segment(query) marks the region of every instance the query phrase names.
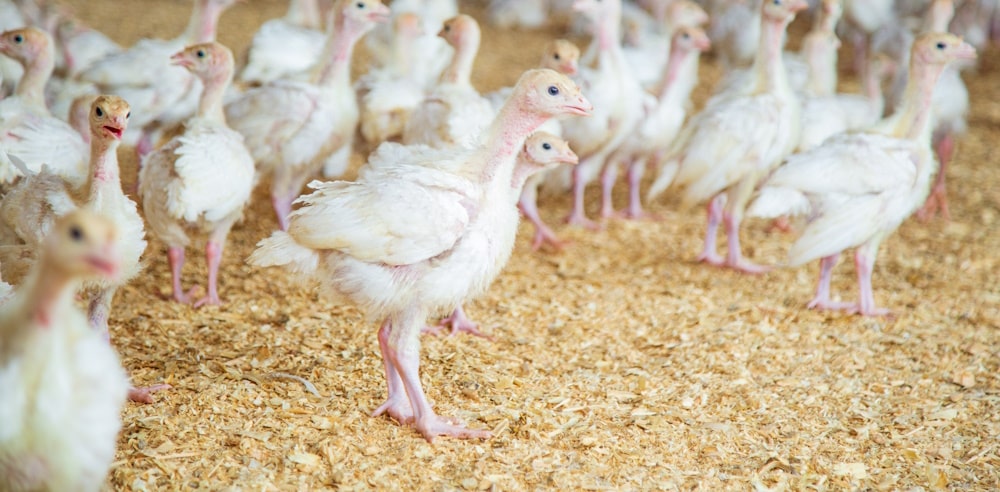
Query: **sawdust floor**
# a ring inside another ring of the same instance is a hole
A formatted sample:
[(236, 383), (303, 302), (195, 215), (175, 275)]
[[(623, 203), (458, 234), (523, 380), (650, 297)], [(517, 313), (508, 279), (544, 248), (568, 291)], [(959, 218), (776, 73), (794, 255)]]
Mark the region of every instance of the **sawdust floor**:
[[(983, 54), (983, 70), (967, 77), (973, 100), (970, 128), (948, 173), (954, 221), (908, 222), (883, 245), (875, 275), (875, 298), (896, 313), (891, 319), (873, 319), (808, 311), (817, 266), (748, 276), (693, 263), (704, 231), (702, 210), (681, 211), (669, 197), (650, 206), (661, 222), (610, 222), (602, 233), (561, 229), (574, 244), (561, 254), (530, 252), (528, 226), (524, 224), (511, 262), (486, 296), (468, 305), (468, 312), (497, 338), (494, 342), (469, 337), (423, 338), (422, 379), (438, 412), (496, 432), (488, 442), (440, 439), (433, 445), (387, 419), (367, 416), (386, 396), (375, 330), (354, 307), (334, 304), (291, 284), (282, 272), (253, 270), (243, 264), (254, 244), (276, 226), (265, 194), (258, 192), (245, 220), (231, 234), (220, 285), (226, 305), (196, 310), (167, 301), (169, 276), (162, 244), (151, 242), (144, 275), (118, 296), (112, 320), (112, 339), (137, 384), (170, 383), (174, 389), (157, 395), (155, 405), (128, 405), (111, 480), (115, 489), (306, 490), (328, 489), (701, 489), (997, 489), (1000, 485), (1000, 283), (997, 278), (1000, 244), (1000, 160), (991, 148), (1000, 138), (1000, 57), (996, 49)], [(190, 4), (184, 1), (78, 1), (77, 14), (125, 44), (150, 35), (169, 37), (182, 30)], [(486, 27), (474, 81), (483, 91), (511, 83), (536, 62), (541, 44), (558, 31), (505, 34)], [(223, 15), (220, 39), (240, 54), (258, 24), (283, 13), (284, 1), (249, 0)], [(764, 232), (766, 223), (752, 223), (744, 230), (748, 254), (761, 262), (778, 263), (792, 237)], [(846, 300), (857, 294), (850, 260), (835, 272), (834, 290)], [(544, 217), (555, 222), (569, 209), (565, 196), (544, 200)], [(185, 283), (203, 282), (205, 263), (191, 250)], [(704, 63), (704, 77), (714, 83), (720, 70), (712, 60)], [(303, 384), (277, 374), (305, 377), (319, 392), (313, 396)], [(127, 175), (135, 163), (123, 148)], [(590, 214), (596, 213), (595, 192), (590, 191)], [(703, 102), (710, 83), (695, 94)]]

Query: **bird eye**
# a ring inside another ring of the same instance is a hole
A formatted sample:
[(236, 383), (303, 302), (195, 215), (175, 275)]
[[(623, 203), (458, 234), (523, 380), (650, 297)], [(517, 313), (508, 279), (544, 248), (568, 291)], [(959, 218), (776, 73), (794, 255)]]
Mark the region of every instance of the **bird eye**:
[(444, 26), (444, 30), (447, 32), (450, 32), (451, 28), (451, 25), (447, 24)]
[(686, 40), (686, 39), (690, 39), (690, 35), (688, 33), (684, 33), (683, 35), (682, 33), (682, 38)]
[(355, 4), (358, 9), (363, 9), (365, 8), (365, 4), (361, 2), (359, 2)]
[(560, 56), (557, 52), (556, 54), (554, 54), (553, 58), (556, 60), (560, 60), (561, 57)]
[(937, 49), (941, 50), (945, 49), (946, 46), (944, 42), (938, 42), (936, 45)]
[(543, 143), (541, 147), (545, 150), (551, 150), (552, 148), (551, 144), (547, 143)]
[(558, 95), (559, 93), (559, 89), (555, 86), (549, 86), (547, 90), (549, 95), (554, 96)]
[(99, 107), (98, 106), (95, 110), (95, 112), (96, 116), (101, 117), (103, 117), (104, 113), (102, 109)]
[(129, 119), (131, 114), (130, 110), (128, 113), (127, 111), (126, 118), (127, 119)]
[(775, 5), (779, 5), (780, 7), (781, 3), (781, 0), (773, 0), (773, 4)]
[(19, 44), (23, 42), (24, 41), (24, 37), (22, 35), (18, 34), (19, 35), (15, 35), (14, 38), (15, 43)]
[(206, 54), (204, 50), (200, 49), (196, 52), (196, 56), (199, 58), (204, 58)]
[(70, 236), (72, 240), (78, 242), (82, 240), (84, 235), (81, 229), (77, 226), (72, 226), (69, 231)]

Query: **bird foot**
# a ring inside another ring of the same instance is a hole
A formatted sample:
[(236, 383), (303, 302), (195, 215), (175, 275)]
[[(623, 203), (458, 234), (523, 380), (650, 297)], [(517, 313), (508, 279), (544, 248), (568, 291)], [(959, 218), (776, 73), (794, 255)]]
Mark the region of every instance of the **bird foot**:
[(193, 303), (193, 308), (199, 308), (206, 305), (213, 305), (217, 306), (223, 304), (217, 294), (211, 295), (211, 294), (205, 296), (198, 300)]
[(434, 327), (427, 326), (421, 332), (436, 335), (440, 335), (445, 328), (449, 329), (449, 337), (453, 336), (459, 333), (465, 333), (492, 341), (494, 341), (494, 337), (479, 330), (479, 325), (469, 320), (463, 316), (453, 313), (453, 314), (441, 320), (440, 324)]
[(560, 240), (554, 233), (548, 232), (544, 232), (540, 230), (536, 230), (535, 234), (531, 243), (532, 251), (537, 251), (544, 245), (548, 245), (558, 252), (562, 251), (571, 241)]
[(457, 419), (453, 419), (442, 417), (433, 413), (413, 422), (412, 426), (430, 443), (438, 436), (451, 437), (465, 439), (487, 439), (492, 437), (492, 433), (486, 430), (472, 429), (466, 427), (464, 423)]
[(790, 223), (787, 217), (779, 217), (773, 220), (766, 230), (769, 234), (771, 232), (778, 231), (784, 233), (789, 233), (794, 232), (794, 227)]
[(589, 219), (581, 213), (573, 213), (565, 219), (565, 223), (569, 225), (579, 226), (594, 231), (598, 231), (602, 229), (602, 225)]
[(408, 425), (412, 423), (414, 418), (412, 409), (404, 394), (403, 398), (391, 397), (388, 399), (374, 411), (371, 414), (372, 417), (376, 417), (386, 414), (401, 425)]
[(695, 259), (699, 262), (707, 263), (714, 266), (724, 266), (725, 260), (721, 256), (714, 252), (705, 250)]
[(183, 304), (192, 304), (192, 299), (199, 290), (199, 286), (194, 286), (186, 292), (182, 290), (174, 290), (171, 297), (176, 302)]
[(934, 218), (939, 211), (942, 218), (946, 221), (950, 221), (951, 217), (947, 201), (946, 190), (943, 185), (935, 185), (932, 189), (925, 203), (916, 213), (919, 220), (926, 222)]
[(616, 217), (621, 219), (632, 220), (661, 221), (662, 217), (657, 214), (653, 214), (645, 211), (641, 208), (637, 209), (633, 209), (627, 208), (617, 213)]
[(857, 309), (857, 304), (849, 302), (837, 302), (831, 301), (827, 298), (816, 297), (807, 304), (808, 309), (840, 311), (852, 311)]
[(157, 391), (172, 389), (169, 384), (160, 384), (146, 387), (130, 387), (127, 394), (129, 400), (137, 403), (150, 404), (155, 403), (152, 397), (152, 393), (159, 392)]
[(759, 265), (742, 258), (737, 259), (727, 259), (725, 266), (745, 273), (758, 274), (766, 273), (773, 268), (769, 266)]

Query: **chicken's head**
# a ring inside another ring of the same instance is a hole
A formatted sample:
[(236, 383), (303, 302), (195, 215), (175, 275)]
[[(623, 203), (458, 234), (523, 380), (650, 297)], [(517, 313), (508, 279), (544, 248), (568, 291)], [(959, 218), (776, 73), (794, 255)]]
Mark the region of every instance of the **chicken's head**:
[(533, 69), (524, 73), (516, 85), (512, 94), (507, 104), (515, 104), (521, 112), (528, 114), (532, 113), (548, 117), (570, 114), (584, 116), (589, 116), (593, 108), (592, 104), (583, 96), (577, 84), (564, 75), (549, 69)]
[(545, 166), (555, 164), (577, 164), (579, 160), (578, 156), (571, 150), (568, 143), (561, 138), (546, 132), (535, 132), (525, 141), (523, 152), (528, 161), (539, 166)]
[(558, 39), (551, 42), (546, 46), (541, 63), (541, 67), (551, 69), (559, 72), (565, 75), (571, 76), (577, 73), (580, 54), (579, 48), (571, 42), (563, 39)]
[(784, 23), (790, 23), (794, 18), (797, 13), (808, 8), (808, 2), (805, 0), (765, 0), (763, 3), (763, 17), (773, 22)]
[(117, 250), (117, 232), (113, 223), (104, 217), (82, 209), (78, 209), (60, 218), (47, 237), (45, 247), (45, 259), (48, 265), (71, 277), (97, 277), (114, 278), (120, 270), (120, 256)]
[(451, 46), (457, 48), (461, 46), (478, 45), (481, 33), (478, 23), (471, 17), (467, 15), (461, 14), (445, 21), (441, 29), (438, 33), (438, 36), (445, 40)]
[(685, 52), (705, 52), (709, 50), (711, 46), (710, 39), (702, 28), (698, 27), (682, 27), (675, 32), (672, 43), (672, 47)]
[(0, 34), (0, 53), (16, 60), (26, 66), (41, 55), (46, 54), (52, 59), (53, 48), (50, 36), (45, 31), (31, 27), (19, 29), (10, 30)]
[(110, 95), (97, 96), (91, 106), (90, 113), (90, 131), (94, 141), (120, 141), (126, 129), (130, 115), (130, 105), (121, 97)]
[(911, 64), (919, 65), (943, 66), (953, 61), (960, 60), (971, 60), (977, 57), (975, 48), (958, 37), (947, 33), (926, 33), (917, 38), (912, 47)]
[(232, 76), (234, 62), (231, 50), (220, 43), (210, 42), (188, 46), (183, 50), (171, 56), (171, 63), (187, 69), (204, 81), (221, 79), (226, 80)]

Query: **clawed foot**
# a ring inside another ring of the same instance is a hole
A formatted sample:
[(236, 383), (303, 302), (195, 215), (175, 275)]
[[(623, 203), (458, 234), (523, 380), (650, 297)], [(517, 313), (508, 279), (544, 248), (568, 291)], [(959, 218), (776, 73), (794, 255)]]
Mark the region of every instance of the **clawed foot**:
[(794, 229), (790, 223), (787, 217), (778, 217), (772, 221), (766, 231), (770, 233), (771, 232), (778, 231), (784, 233), (789, 233), (794, 232)]
[(153, 393), (163, 390), (171, 389), (170, 384), (161, 384), (145, 387), (130, 387), (127, 394), (129, 400), (134, 402), (148, 404), (154, 403), (152, 396)]
[(537, 230), (534, 236), (531, 244), (532, 246), (532, 251), (538, 251), (542, 246), (547, 244), (552, 247), (555, 251), (560, 252), (564, 249), (564, 247), (570, 243), (569, 241), (560, 240), (554, 233)]
[(727, 260), (724, 266), (746, 273), (755, 274), (761, 274), (769, 271), (773, 268), (769, 266), (759, 265), (742, 258), (737, 260)]
[(924, 205), (916, 212), (917, 217), (922, 221), (926, 222), (932, 219), (939, 211), (942, 218), (947, 221), (951, 220), (950, 212), (947, 201), (946, 192), (944, 186), (934, 186)]
[(432, 414), (412, 423), (413, 427), (430, 443), (438, 436), (451, 437), (465, 439), (487, 439), (493, 436), (490, 431), (467, 428), (464, 423), (457, 419), (451, 419)]
[(175, 290), (172, 295), (172, 299), (176, 302), (183, 304), (191, 304), (193, 298), (198, 289), (197, 285), (188, 290), (187, 292)]
[(495, 338), (479, 330), (479, 325), (461, 316), (457, 316), (454, 312), (452, 315), (442, 320), (438, 326), (426, 326), (422, 329), (422, 333), (427, 333), (435, 335), (440, 335), (447, 328), (449, 331), (448, 337), (453, 336), (459, 333), (465, 333), (492, 341)]
[(834, 302), (827, 299), (821, 299), (815, 298), (808, 304), (808, 308), (812, 309), (838, 311), (842, 311), (850, 314), (854, 314), (871, 317), (876, 317), (893, 316), (892, 311), (888, 309), (875, 307), (867, 309), (863, 309), (859, 303), (849, 302)]
[(376, 417), (386, 414), (396, 421), (401, 425), (410, 425), (413, 421), (413, 412), (408, 400), (405, 397), (401, 398), (389, 398), (370, 415)]
[(579, 226), (594, 231), (601, 230), (602, 226), (598, 223), (587, 218), (581, 213), (573, 213), (565, 219), (565, 223), (569, 225)]
[(724, 266), (724, 260), (721, 256), (714, 252), (708, 251), (704, 251), (695, 259), (699, 262), (706, 263), (715, 266)]
[(203, 297), (197, 301), (193, 303), (193, 308), (199, 308), (205, 305), (219, 305), (223, 304), (217, 294), (213, 295), (207, 295)]
[(647, 212), (641, 209), (637, 210), (625, 209), (616, 214), (616, 217), (621, 219), (632, 220), (662, 221), (662, 218), (658, 215)]

